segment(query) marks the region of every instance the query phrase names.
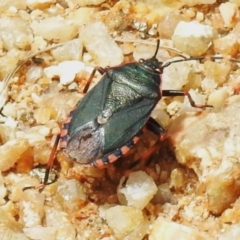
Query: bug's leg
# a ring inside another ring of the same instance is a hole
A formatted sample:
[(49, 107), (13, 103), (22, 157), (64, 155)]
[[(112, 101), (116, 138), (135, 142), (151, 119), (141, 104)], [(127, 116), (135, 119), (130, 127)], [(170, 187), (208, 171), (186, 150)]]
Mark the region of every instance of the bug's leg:
[(146, 125), (146, 128), (153, 133), (159, 137), (159, 138), (149, 149), (145, 151), (141, 157), (130, 165), (128, 169), (130, 170), (136, 166), (141, 162), (143, 161), (147, 162), (147, 161), (152, 155), (152, 154), (158, 150), (159, 150), (160, 146), (159, 147), (159, 142), (163, 141), (166, 137), (165, 129), (160, 125), (157, 121), (150, 117)]
[(214, 106), (210, 105), (199, 105), (195, 103), (188, 91), (176, 90), (162, 90), (162, 96), (166, 97), (169, 96), (173, 97), (174, 96), (187, 96), (192, 107), (199, 108), (204, 108), (211, 107), (211, 108)]
[(87, 82), (83, 90), (83, 93), (86, 93), (87, 92), (89, 87), (91, 83), (93, 78), (97, 71), (102, 75), (110, 68), (108, 67), (104, 68), (100, 67), (95, 67), (92, 72), (88, 80), (87, 81)]
[(49, 176), (50, 173), (52, 169), (53, 164), (57, 149), (60, 137), (60, 134), (58, 134), (55, 140), (54, 145), (51, 151), (45, 173), (44, 177), (43, 182), (36, 186), (31, 186), (23, 188), (23, 192), (24, 191), (28, 189), (37, 189), (41, 190), (48, 184)]

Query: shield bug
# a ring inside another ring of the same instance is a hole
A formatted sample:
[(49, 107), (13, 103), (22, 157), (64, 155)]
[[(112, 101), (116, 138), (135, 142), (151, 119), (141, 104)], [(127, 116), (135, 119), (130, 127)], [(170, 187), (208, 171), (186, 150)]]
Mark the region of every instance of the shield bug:
[[(164, 137), (164, 128), (158, 123), (150, 117), (152, 111), (160, 99), (164, 96), (187, 96), (192, 106), (198, 108), (213, 107), (209, 105), (196, 105), (188, 92), (180, 90), (161, 90), (161, 75), (166, 67), (173, 63), (184, 61), (197, 60), (202, 60), (204, 57), (182, 59), (165, 63), (161, 62), (156, 58), (159, 48), (160, 41), (158, 39), (156, 50), (153, 56), (148, 59), (141, 59), (137, 62), (128, 63), (120, 66), (106, 68), (96, 67), (90, 77), (84, 91), (87, 92), (89, 86), (97, 70), (103, 75), (99, 83), (89, 91), (70, 113), (63, 125), (60, 136), (57, 139), (50, 158), (43, 185), (47, 183), (48, 174), (51, 167), (54, 156), (59, 139), (60, 139), (60, 148), (69, 156), (77, 162), (83, 164), (90, 166), (95, 166), (100, 168), (109, 163), (115, 162), (118, 158), (127, 153), (132, 146), (138, 142), (140, 136), (145, 128), (159, 136), (159, 141)], [(148, 155), (157, 147), (157, 141), (150, 150), (145, 154)], [(223, 57), (211, 57), (211, 59), (221, 58)]]
[[(99, 71), (103, 76), (99, 83), (90, 91), (86, 94), (82, 101), (79, 102), (74, 110), (70, 112), (69, 116), (64, 123), (60, 138), (60, 146), (66, 153), (69, 156), (79, 163), (100, 167), (113, 162), (126, 153), (138, 140), (144, 126), (154, 133), (161, 136), (164, 130), (157, 122), (150, 117), (152, 111), (162, 96), (182, 96), (187, 95), (192, 106), (201, 108), (210, 106), (207, 105), (199, 106), (195, 104), (188, 92), (161, 89), (161, 74), (166, 66), (170, 66), (171, 62), (164, 65), (156, 57), (159, 47), (159, 42), (158, 40), (156, 50), (153, 56), (149, 59), (140, 59), (139, 62), (135, 62), (110, 68), (95, 68), (90, 78), (89, 84), (96, 71)], [(89, 83), (84, 90), (87, 90)]]

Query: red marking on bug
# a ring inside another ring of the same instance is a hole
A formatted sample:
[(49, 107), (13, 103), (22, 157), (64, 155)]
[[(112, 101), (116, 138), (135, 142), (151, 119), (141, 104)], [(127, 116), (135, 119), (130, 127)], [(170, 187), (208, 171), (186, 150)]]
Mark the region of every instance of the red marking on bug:
[(115, 156), (117, 155), (111, 154), (108, 156), (108, 159), (109, 163), (112, 163), (116, 161), (119, 157)]
[(123, 155), (127, 153), (130, 149), (130, 148), (126, 146), (122, 146), (124, 147), (121, 147), (121, 151)]
[(98, 159), (94, 161), (94, 165), (98, 168), (104, 168), (105, 166), (104, 161), (103, 163), (102, 159)]
[(134, 144), (136, 144), (140, 139), (140, 137), (136, 136), (132, 139)]

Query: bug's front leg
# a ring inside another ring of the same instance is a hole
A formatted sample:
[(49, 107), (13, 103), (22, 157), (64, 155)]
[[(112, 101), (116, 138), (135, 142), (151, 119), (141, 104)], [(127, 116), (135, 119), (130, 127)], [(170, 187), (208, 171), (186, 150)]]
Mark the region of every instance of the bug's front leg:
[(210, 105), (199, 105), (195, 103), (188, 91), (176, 90), (162, 90), (162, 96), (166, 97), (170, 96), (168, 97), (181, 96), (187, 96), (192, 107), (199, 108), (205, 108), (209, 107), (211, 108), (214, 106)]
[(93, 78), (95, 75), (97, 71), (102, 75), (107, 72), (107, 69), (108, 71), (109, 67), (104, 68), (100, 67), (95, 67), (92, 72), (88, 80), (87, 81), (87, 82), (83, 90), (83, 93), (87, 93), (89, 87), (91, 83)]

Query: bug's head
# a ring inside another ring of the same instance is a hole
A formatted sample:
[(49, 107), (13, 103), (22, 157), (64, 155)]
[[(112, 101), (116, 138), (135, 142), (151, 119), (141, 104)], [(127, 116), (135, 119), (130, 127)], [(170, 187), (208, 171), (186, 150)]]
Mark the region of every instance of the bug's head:
[(163, 63), (159, 61), (156, 57), (157, 54), (159, 49), (160, 44), (160, 40), (158, 38), (157, 43), (157, 45), (156, 50), (153, 56), (154, 57), (152, 57), (148, 59), (140, 59), (139, 62), (141, 65), (150, 70), (157, 73), (162, 73), (162, 67), (161, 67)]

